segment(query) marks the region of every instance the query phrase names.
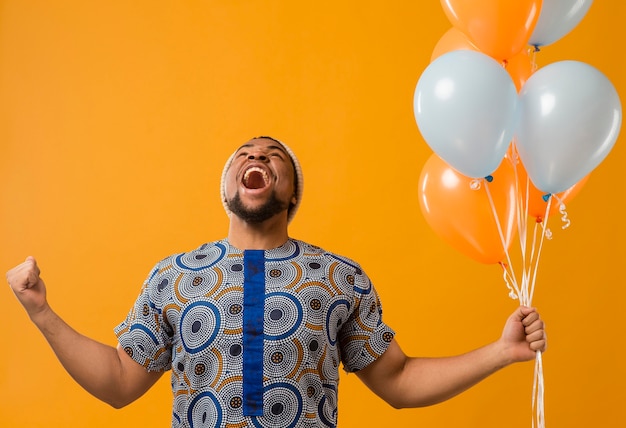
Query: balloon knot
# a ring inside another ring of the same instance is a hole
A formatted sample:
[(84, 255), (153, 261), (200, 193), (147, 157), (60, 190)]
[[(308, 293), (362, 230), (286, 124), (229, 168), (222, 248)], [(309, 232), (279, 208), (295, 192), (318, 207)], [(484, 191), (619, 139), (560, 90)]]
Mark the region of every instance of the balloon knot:
[(548, 202), (548, 201), (552, 195), (550, 194), (552, 193), (547, 193), (542, 196), (542, 200), (543, 198), (544, 202)]
[(541, 223), (543, 222), (543, 218), (541, 216), (537, 216), (539, 217), (536, 217), (536, 223), (540, 224)]
[(485, 177), (485, 180), (488, 182), (492, 182), (493, 180), (493, 176), (489, 175)]
[(539, 45), (533, 45), (533, 52), (539, 52), (540, 50), (540, 49)]

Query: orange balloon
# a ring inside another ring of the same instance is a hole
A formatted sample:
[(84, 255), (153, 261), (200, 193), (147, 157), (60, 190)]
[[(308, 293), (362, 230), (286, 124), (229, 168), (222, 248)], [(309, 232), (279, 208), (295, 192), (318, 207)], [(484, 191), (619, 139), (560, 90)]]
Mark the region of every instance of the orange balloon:
[[(436, 44), (432, 52), (430, 61), (432, 62), (443, 54), (458, 50), (465, 50), (480, 51), (468, 38), (465, 34), (455, 27), (452, 27), (446, 31)], [(503, 65), (511, 77), (515, 84), (518, 92), (533, 72), (535, 67), (527, 48), (522, 50), (507, 60), (503, 61)]]
[(524, 49), (512, 57), (506, 60), (504, 66), (515, 84), (517, 91), (519, 92), (525, 83), (534, 71), (535, 67), (531, 58), (531, 54), (525, 49)]
[(543, 0), (441, 0), (442, 7), (450, 22), (467, 36), (470, 41), (484, 53), (500, 61), (510, 58), (516, 54), (527, 45), (539, 17)]
[[(487, 184), (482, 182), (479, 189), (472, 189), (471, 185), (474, 180), (457, 172), (437, 155), (433, 153), (424, 165), (419, 181), (419, 197), (421, 210), (429, 225), (438, 236), (462, 253), (480, 262), (489, 264), (503, 262), (517, 230), (515, 184), (515, 170), (510, 162), (503, 162), (492, 175), (493, 181)], [(500, 235), (494, 216), (494, 207), (501, 227), (504, 243)], [(493, 201), (493, 209), (485, 187), (487, 185)]]
[(446, 31), (436, 44), (431, 55), (431, 62), (443, 54), (457, 50), (467, 50), (480, 51), (477, 47), (472, 44), (465, 34), (455, 27), (452, 27)]

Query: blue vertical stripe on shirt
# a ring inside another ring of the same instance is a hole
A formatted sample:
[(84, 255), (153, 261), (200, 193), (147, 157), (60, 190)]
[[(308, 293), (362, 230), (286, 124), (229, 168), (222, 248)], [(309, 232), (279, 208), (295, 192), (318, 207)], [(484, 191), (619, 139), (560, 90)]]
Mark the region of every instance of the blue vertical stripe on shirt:
[(265, 279), (265, 262), (263, 250), (244, 250), (244, 277), (243, 342), (243, 414), (249, 416), (263, 416), (263, 357), (264, 333), (263, 329), (264, 321)]

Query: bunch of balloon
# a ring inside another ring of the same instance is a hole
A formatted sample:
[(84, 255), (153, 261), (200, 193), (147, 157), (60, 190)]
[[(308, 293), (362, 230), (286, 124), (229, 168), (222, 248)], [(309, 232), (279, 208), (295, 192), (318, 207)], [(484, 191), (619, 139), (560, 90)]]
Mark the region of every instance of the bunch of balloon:
[[(420, 133), (433, 152), (423, 167), (419, 182), (419, 196), (422, 213), (435, 233), (460, 252), (482, 263), (497, 264), (502, 267), (504, 280), (511, 297), (528, 306), (532, 305), (538, 264), (544, 240), (552, 235), (546, 224), (550, 216), (560, 212), (564, 229), (569, 225), (564, 203), (575, 197), (584, 185), (590, 174), (606, 157), (616, 141), (621, 125), (621, 104), (615, 88), (602, 73), (591, 66), (578, 61), (561, 61), (539, 68), (535, 61), (540, 49), (559, 40), (577, 26), (591, 7), (591, 0), (441, 0), (442, 7), (452, 26), (439, 40), (433, 50), (430, 63), (419, 78), (414, 95), (414, 114)], [(537, 352), (532, 400), (534, 426), (545, 427), (542, 355)], [(519, 242), (521, 270), (517, 276), (509, 253), (516, 236)], [(530, 233), (528, 224), (535, 225)]]

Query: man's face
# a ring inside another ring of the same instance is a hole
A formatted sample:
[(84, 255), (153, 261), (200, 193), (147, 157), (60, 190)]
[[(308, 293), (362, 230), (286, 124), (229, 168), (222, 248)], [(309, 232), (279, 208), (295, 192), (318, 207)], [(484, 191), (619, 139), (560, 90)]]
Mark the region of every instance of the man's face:
[(291, 204), (296, 204), (294, 180), (295, 173), (291, 159), (280, 144), (270, 139), (264, 138), (252, 139), (236, 152), (225, 178), (225, 195), (228, 207), (234, 215), (249, 223), (260, 223), (282, 212), (286, 214)]

